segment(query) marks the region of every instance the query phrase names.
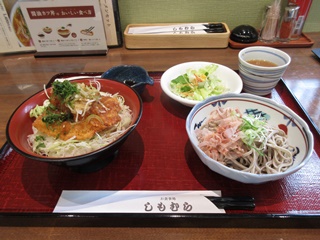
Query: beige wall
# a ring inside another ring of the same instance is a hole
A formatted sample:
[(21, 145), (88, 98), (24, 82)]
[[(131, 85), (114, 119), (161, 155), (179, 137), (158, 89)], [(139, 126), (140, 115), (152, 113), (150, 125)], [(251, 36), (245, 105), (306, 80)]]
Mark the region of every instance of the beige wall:
[[(122, 29), (124, 30), (128, 24), (139, 23), (162, 23), (185, 22), (225, 22), (231, 30), (235, 27), (242, 24), (248, 24), (258, 29), (260, 25), (265, 6), (271, 4), (274, 0), (118, 0), (119, 6)], [(313, 0), (313, 2), (308, 17), (303, 30), (305, 32), (316, 32), (320, 31), (320, 0)], [(285, 0), (283, 0), (283, 4), (286, 4)]]

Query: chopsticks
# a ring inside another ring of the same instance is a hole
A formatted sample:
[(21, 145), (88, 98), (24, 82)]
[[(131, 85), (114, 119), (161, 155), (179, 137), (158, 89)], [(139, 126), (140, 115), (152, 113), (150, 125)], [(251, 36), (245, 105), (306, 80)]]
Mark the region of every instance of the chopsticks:
[(88, 33), (91, 32), (94, 28), (94, 26), (91, 27), (87, 29), (84, 30)]
[(207, 200), (208, 199), (217, 206), (217, 208), (221, 209), (230, 210), (253, 210), (255, 207), (254, 198), (252, 197), (243, 196), (235, 197), (222, 197), (206, 196)]
[(128, 31), (129, 34), (158, 34), (179, 32), (181, 33), (191, 31), (195, 33), (204, 31), (206, 33), (222, 33), (227, 31), (222, 23), (187, 23), (185, 24), (171, 24), (167, 25), (151, 26), (133, 27), (130, 27)]

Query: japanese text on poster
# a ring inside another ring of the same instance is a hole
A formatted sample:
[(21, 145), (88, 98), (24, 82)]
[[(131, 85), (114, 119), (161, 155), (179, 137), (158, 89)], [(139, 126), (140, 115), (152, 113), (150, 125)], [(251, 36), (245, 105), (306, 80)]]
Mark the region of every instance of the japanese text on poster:
[(21, 2), (20, 5), (28, 26), (35, 46), (38, 52), (59, 52), (74, 51), (107, 50), (107, 46), (103, 23), (101, 16), (99, 0), (85, 1), (87, 0), (71, 0), (67, 1), (61, 0), (52, 0), (54, 1), (28, 2)]

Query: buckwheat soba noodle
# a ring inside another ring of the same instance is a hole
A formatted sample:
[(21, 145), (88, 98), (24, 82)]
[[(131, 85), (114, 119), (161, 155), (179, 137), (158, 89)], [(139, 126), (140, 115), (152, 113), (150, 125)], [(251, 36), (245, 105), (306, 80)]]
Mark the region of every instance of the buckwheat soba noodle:
[(231, 168), (246, 172), (257, 174), (272, 174), (286, 171), (293, 163), (294, 156), (297, 152), (297, 149), (289, 144), (287, 136), (283, 130), (268, 126), (267, 122), (258, 116), (248, 115), (242, 115), (238, 109), (228, 108), (218, 108), (212, 112), (204, 124), (200, 128), (196, 130), (196, 135), (199, 142), (200, 149), (211, 158)]

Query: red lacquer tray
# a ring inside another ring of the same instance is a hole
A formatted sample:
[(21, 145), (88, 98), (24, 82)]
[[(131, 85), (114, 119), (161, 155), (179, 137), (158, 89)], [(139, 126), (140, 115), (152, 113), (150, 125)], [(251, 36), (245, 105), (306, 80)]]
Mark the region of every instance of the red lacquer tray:
[[(0, 225), (34, 225), (41, 226), (45, 225), (78, 226), (161, 226), (220, 227), (319, 227), (320, 221), (320, 202), (319, 198), (320, 190), (320, 141), (318, 129), (312, 123), (307, 115), (285, 84), (282, 80), (268, 97), (280, 103), (285, 104), (301, 116), (309, 125), (314, 135), (315, 141), (315, 149), (309, 162), (300, 170), (294, 174), (284, 179), (259, 185), (244, 184), (228, 179), (209, 170), (200, 160), (194, 151), (189, 141), (185, 128), (185, 121), (190, 109), (168, 98), (162, 91), (160, 85), (161, 72), (148, 73), (154, 80), (154, 86), (148, 85), (142, 95), (143, 105), (143, 114), (140, 122), (134, 132), (130, 135), (113, 160), (101, 170), (89, 173), (79, 172), (68, 168), (27, 159), (15, 152), (6, 143), (2, 148), (0, 154)], [(58, 200), (62, 190), (221, 190), (223, 196), (235, 196), (246, 195), (254, 197), (256, 201), (256, 208), (252, 211), (228, 210), (226, 214), (189, 214), (183, 215), (145, 214), (56, 214), (52, 212)], [(50, 82), (56, 78), (83, 75), (99, 75), (99, 73), (62, 73), (53, 77)]]

